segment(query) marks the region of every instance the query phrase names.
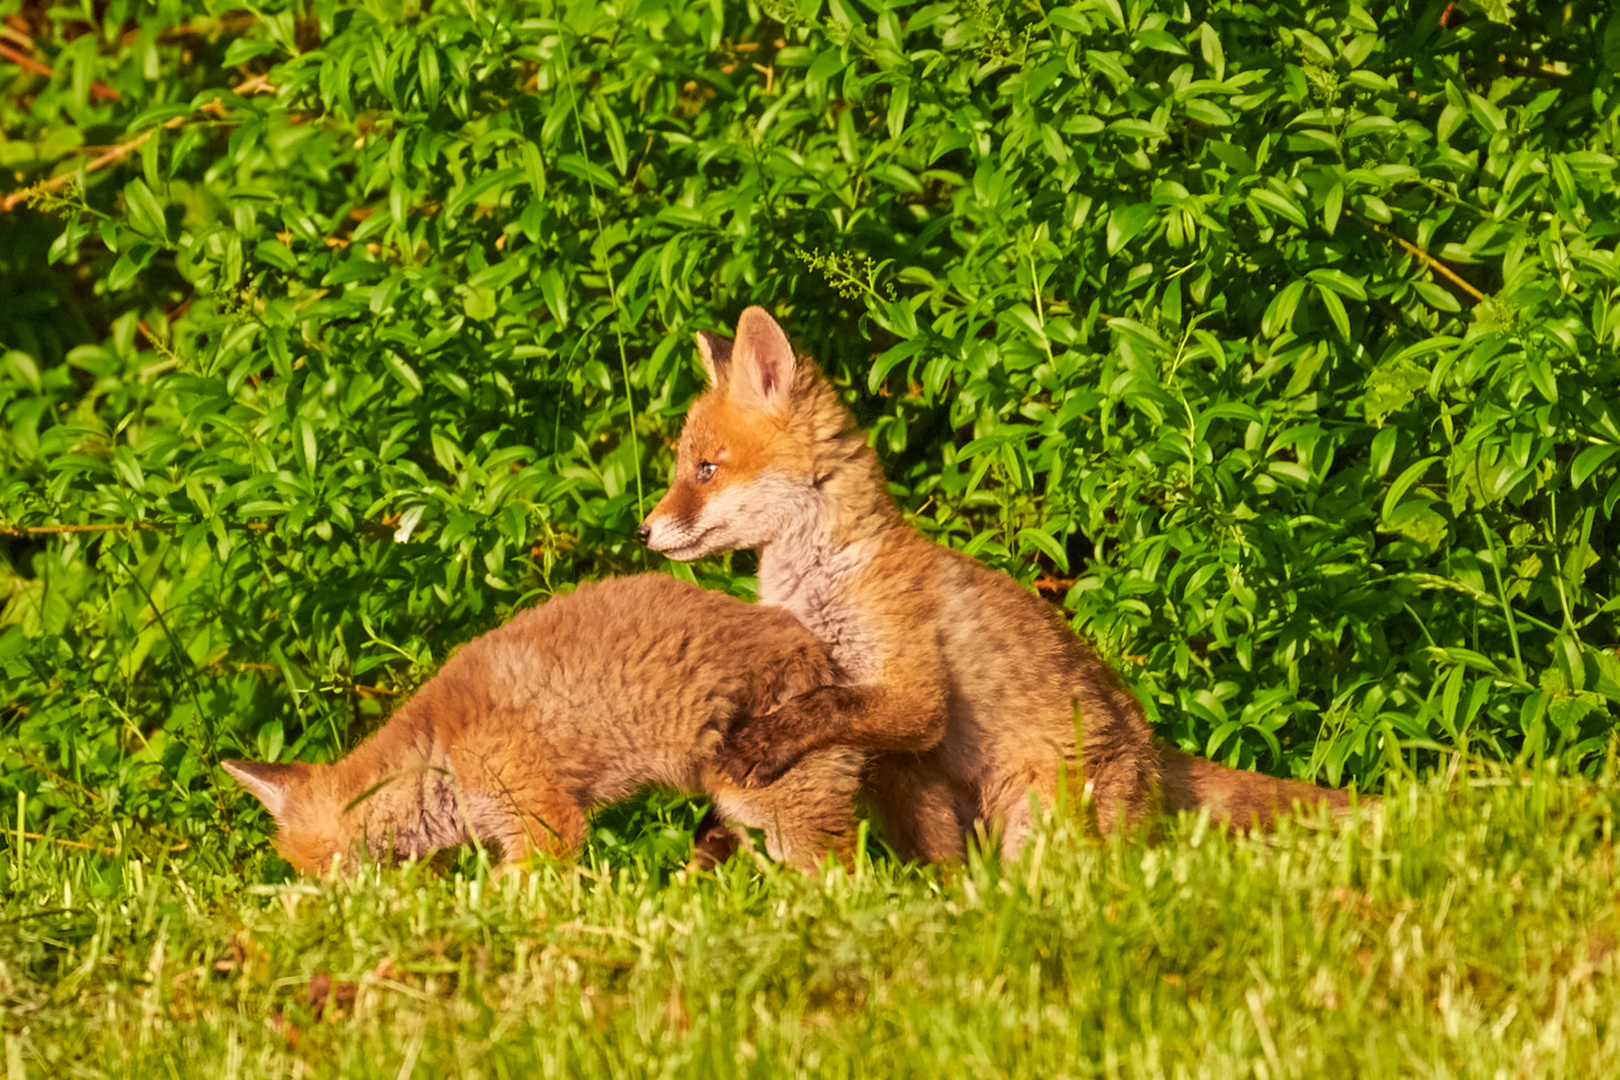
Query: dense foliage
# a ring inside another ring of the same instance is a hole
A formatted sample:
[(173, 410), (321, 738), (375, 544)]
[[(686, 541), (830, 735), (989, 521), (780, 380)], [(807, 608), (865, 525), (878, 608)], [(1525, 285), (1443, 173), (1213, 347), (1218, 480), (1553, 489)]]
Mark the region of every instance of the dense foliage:
[[(313, 3), (236, 9), (170, 0), (76, 8), (8, 2), (1, 77), (0, 347), (0, 795), (20, 832), (97, 834), (132, 822), (181, 846), (246, 801), (212, 769), (220, 755), (323, 756), (351, 742), (455, 644), (568, 581), (664, 565), (638, 548), (632, 530), (659, 490), (683, 409), (700, 385), (689, 336), (764, 302), (846, 391), (919, 527), (1057, 593), (1143, 693), (1167, 738), (1232, 762), (1365, 784), (1430, 752), (1589, 762), (1612, 735), (1619, 690), (1613, 509), (1620, 496), (1620, 195), (1615, 184), (1620, 20), (1599, 0), (1500, 5), (1309, 2), (856, 3)], [(747, 590), (746, 557), (697, 569), (706, 583)]]

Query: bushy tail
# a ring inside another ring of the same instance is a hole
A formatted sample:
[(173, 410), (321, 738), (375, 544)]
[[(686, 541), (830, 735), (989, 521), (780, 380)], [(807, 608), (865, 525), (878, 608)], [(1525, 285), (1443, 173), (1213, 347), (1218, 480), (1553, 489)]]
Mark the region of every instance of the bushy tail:
[(1182, 810), (1207, 809), (1213, 819), (1244, 830), (1254, 827), (1268, 828), (1277, 815), (1287, 812), (1296, 802), (1308, 808), (1324, 802), (1338, 813), (1345, 813), (1351, 804), (1349, 792), (1320, 787), (1297, 780), (1275, 778), (1264, 774), (1234, 769), (1166, 747), (1162, 748), (1161, 807), (1170, 815)]

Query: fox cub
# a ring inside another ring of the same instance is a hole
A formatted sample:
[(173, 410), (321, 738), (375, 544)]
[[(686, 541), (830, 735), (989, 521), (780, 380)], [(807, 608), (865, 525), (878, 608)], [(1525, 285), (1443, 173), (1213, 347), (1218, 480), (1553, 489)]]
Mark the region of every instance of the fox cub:
[(410, 858), (475, 839), (497, 846), (508, 863), (539, 853), (572, 855), (585, 835), (587, 813), (652, 783), (710, 795), (723, 823), (762, 829), (771, 856), (811, 869), (830, 852), (844, 857), (853, 841), (853, 804), (864, 760), (855, 750), (835, 747), (806, 754), (771, 786), (745, 787), (727, 778), (714, 764), (715, 750), (736, 724), (838, 678), (828, 647), (785, 611), (765, 609), (658, 574), (588, 584), (529, 610), (465, 645), (371, 737), (333, 765), (226, 761), (224, 767), (267, 807), (278, 824), (277, 849), (298, 870), (315, 874), (351, 857)]
[(927, 859), (960, 856), (965, 836), (985, 827), (1001, 830), (1004, 850), (1016, 850), (1033, 821), (1029, 792), (1050, 807), (1064, 760), (1091, 786), (1098, 823), (1105, 831), (1153, 810), (1206, 809), (1243, 828), (1296, 800), (1346, 806), (1346, 794), (1221, 766), (1156, 744), (1137, 700), (1056, 611), (1010, 578), (922, 536), (899, 516), (868, 440), (810, 359), (796, 355), (780, 325), (757, 306), (742, 313), (734, 339), (700, 332), (696, 343), (711, 385), (690, 408), (669, 489), (640, 530), (651, 547), (683, 561), (726, 550), (758, 548), (760, 602), (790, 611), (827, 642), (847, 681), (809, 690), (769, 716), (757, 715), (729, 730), (720, 757), (728, 774), (747, 783), (767, 783), (809, 754), (839, 744), (876, 755), (863, 787), (891, 844), (904, 855)]

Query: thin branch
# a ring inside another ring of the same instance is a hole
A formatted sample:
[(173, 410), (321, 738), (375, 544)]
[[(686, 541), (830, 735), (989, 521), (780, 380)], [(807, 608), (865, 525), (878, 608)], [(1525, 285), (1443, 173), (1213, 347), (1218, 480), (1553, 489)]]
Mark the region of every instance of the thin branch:
[[(9, 60), (23, 70), (49, 78), (55, 75), (51, 67), (32, 57), (18, 51), (7, 45), (0, 44), (0, 57)], [(89, 87), (90, 95), (105, 101), (122, 101), (122, 94), (117, 90), (99, 81), (93, 81)]]
[(269, 82), (267, 75), (260, 74), (248, 78), (233, 88), (233, 92), (241, 96), (268, 93), (276, 93), (278, 88)]
[[(160, 32), (159, 40), (167, 41), (196, 36), (214, 36), (224, 33), (242, 32), (259, 24), (259, 17), (255, 14), (239, 11), (231, 11), (211, 19), (205, 19), (174, 26)], [(125, 36), (124, 45), (132, 44), (136, 37), (135, 32)]]
[(35, 48), (35, 41), (31, 36), (8, 24), (0, 24), (0, 38), (9, 39), (22, 47), (31, 51)]
[[(48, 193), (66, 185), (76, 177), (80, 170), (74, 170), (12, 193), (0, 201), (0, 212), (9, 212), (20, 202)], [(154, 133), (155, 129), (145, 132), (130, 142), (116, 146), (84, 165), (82, 171), (87, 173), (96, 171), (125, 157), (146, 143)], [(175, 126), (173, 120), (164, 126)]]
[(1483, 301), (1486, 297), (1482, 292), (1462, 277), (1454, 270), (1427, 252), (1399, 236), (1383, 228), (1375, 222), (1367, 220), (1356, 215), (1355, 219), (1368, 228), (1400, 245), (1403, 249), (1423, 262), (1432, 271), (1440, 274), (1478, 302)]
[(43, 63), (17, 51), (9, 46), (0, 44), (0, 56), (12, 62), (24, 71), (49, 77), (53, 74), (52, 69)]
[(360, 695), (368, 697), (389, 696), (397, 696), (400, 692), (399, 690), (367, 685), (355, 684), (352, 689)]
[[(150, 140), (158, 129), (154, 128), (144, 132), (128, 142), (116, 145), (84, 165), (81, 170), (73, 170), (14, 192), (0, 200), (0, 212), (9, 212), (20, 202), (46, 194), (71, 182), (81, 172), (90, 173), (122, 160)], [(234, 92), (240, 93), (273, 93), (276, 89), (259, 77), (247, 81)], [(199, 111), (207, 112), (217, 117), (226, 116), (224, 107), (217, 98), (200, 107)], [(177, 116), (165, 121), (161, 127), (172, 129), (197, 120), (195, 116)]]
[[(0, 527), (0, 536), (23, 537), (38, 535), (115, 532), (160, 529), (171, 529), (181, 524), (193, 524), (189, 522), (174, 523), (143, 521), (84, 524), (59, 524), (18, 527)], [(266, 522), (252, 521), (238, 525), (250, 531), (263, 531), (270, 527)]]
[(53, 843), (74, 848), (96, 852), (109, 857), (117, 855), (117, 849), (95, 844), (54, 836), (30, 832), (25, 832), (21, 834), (28, 840)]
[(1485, 295), (1448, 266), (1413, 244), (1398, 236), (1391, 236), (1401, 247), (1427, 264), (1431, 271), (1438, 272), (1472, 297), (1476, 302), (1485, 300)]
[(24, 537), (34, 535), (126, 531), (156, 528), (153, 523), (141, 521), (129, 522), (88, 524), (64, 524), (23, 527), (0, 527), (0, 536)]

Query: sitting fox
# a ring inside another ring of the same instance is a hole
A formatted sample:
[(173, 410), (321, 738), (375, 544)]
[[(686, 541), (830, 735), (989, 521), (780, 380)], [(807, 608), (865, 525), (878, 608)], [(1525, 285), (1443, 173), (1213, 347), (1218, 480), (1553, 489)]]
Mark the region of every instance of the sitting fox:
[[(652, 783), (710, 795), (722, 822), (762, 829), (771, 856), (811, 869), (830, 852), (845, 858), (853, 844), (853, 804), (865, 758), (845, 747), (807, 753), (774, 784), (748, 788), (727, 779), (714, 765), (715, 750), (737, 723), (838, 678), (828, 647), (785, 611), (764, 609), (657, 574), (592, 583), (528, 610), (462, 647), (371, 737), (333, 765), (228, 761), (223, 766), (266, 806), (278, 823), (277, 851), (303, 873), (320, 873), (352, 857), (413, 858), (475, 838), (498, 848), (508, 864), (537, 853), (570, 856), (584, 839), (587, 813)], [(725, 840), (711, 836), (705, 845), (712, 856)]]
[(1156, 744), (1138, 701), (1055, 610), (1011, 579), (922, 536), (899, 517), (868, 440), (809, 358), (797, 357), (781, 327), (757, 306), (741, 314), (735, 341), (704, 332), (696, 340), (711, 386), (692, 406), (681, 437), (672, 485), (640, 530), (651, 547), (683, 561), (726, 550), (758, 548), (760, 602), (790, 611), (828, 643), (848, 682), (811, 689), (768, 716), (759, 714), (729, 730), (720, 757), (731, 777), (766, 784), (807, 755), (838, 744), (876, 755), (863, 788), (890, 842), (902, 856), (929, 859), (961, 856), (965, 836), (981, 828), (1001, 829), (1004, 850), (1015, 851), (1033, 822), (1029, 792), (1049, 807), (1056, 794), (1061, 760), (1090, 785), (1098, 824), (1105, 831), (1155, 810), (1207, 808), (1214, 817), (1244, 828), (1296, 800), (1346, 806), (1346, 794), (1221, 766)]

